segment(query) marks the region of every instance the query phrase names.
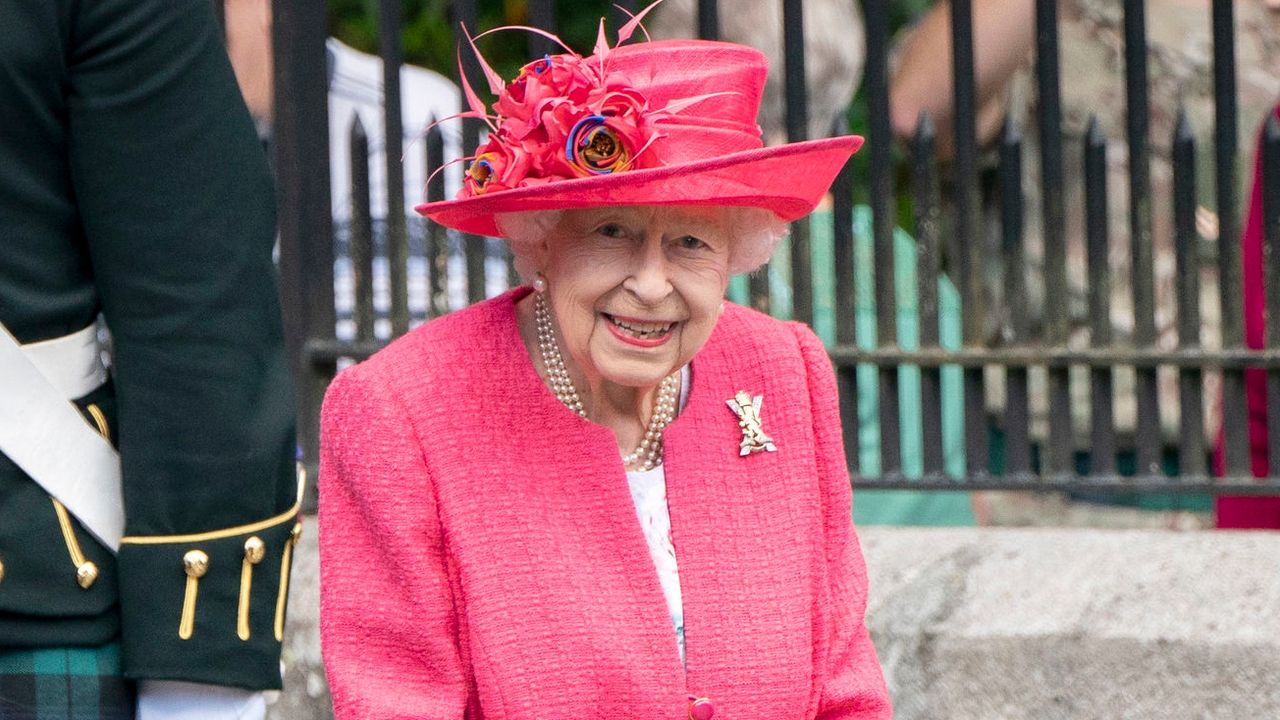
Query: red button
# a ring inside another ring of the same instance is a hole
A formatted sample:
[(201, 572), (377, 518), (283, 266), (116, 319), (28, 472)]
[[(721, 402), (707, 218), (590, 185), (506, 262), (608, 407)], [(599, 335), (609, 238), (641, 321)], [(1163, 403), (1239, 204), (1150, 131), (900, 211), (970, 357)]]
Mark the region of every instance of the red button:
[(712, 720), (715, 713), (714, 706), (709, 698), (691, 698), (689, 709), (689, 720)]

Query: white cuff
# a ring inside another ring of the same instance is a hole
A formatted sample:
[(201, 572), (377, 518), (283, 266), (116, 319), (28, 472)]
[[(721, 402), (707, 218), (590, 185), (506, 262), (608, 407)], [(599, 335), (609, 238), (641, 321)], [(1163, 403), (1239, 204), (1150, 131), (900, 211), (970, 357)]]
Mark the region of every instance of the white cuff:
[(138, 687), (137, 720), (264, 720), (266, 705), (263, 693), (239, 688), (171, 680), (141, 680)]

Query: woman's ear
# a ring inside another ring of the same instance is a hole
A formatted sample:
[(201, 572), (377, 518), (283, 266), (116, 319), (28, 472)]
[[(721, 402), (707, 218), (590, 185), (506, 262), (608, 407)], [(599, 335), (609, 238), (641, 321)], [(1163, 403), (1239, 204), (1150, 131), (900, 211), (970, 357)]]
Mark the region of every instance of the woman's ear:
[(545, 275), (547, 268), (547, 261), (550, 256), (551, 234), (551, 228), (541, 234), (535, 246), (535, 252), (534, 263), (538, 273)]

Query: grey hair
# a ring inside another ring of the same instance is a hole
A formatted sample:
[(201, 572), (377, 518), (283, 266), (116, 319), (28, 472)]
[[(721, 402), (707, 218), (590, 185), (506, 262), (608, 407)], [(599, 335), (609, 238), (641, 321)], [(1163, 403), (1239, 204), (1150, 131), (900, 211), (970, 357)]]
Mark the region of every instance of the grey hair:
[[(728, 272), (735, 274), (755, 271), (770, 259), (782, 238), (789, 233), (788, 225), (770, 210), (750, 207), (722, 206), (719, 211), (732, 239)], [(512, 251), (515, 269), (523, 280), (529, 283), (546, 259), (542, 257), (545, 240), (560, 222), (563, 210), (544, 210), (498, 214), (494, 217), (501, 235), (508, 241)]]

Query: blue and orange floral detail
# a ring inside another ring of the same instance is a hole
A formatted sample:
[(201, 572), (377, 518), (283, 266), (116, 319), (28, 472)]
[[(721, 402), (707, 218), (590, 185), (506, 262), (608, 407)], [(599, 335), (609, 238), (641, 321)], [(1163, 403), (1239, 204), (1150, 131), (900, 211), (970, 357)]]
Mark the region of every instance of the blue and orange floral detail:
[(467, 170), (468, 178), (473, 181), (477, 192), (482, 192), (494, 173), (493, 161), (496, 157), (496, 153), (485, 153), (476, 157)]
[(622, 140), (616, 132), (607, 125), (608, 118), (601, 115), (591, 115), (580, 120), (574, 125), (566, 140), (565, 154), (568, 161), (575, 169), (594, 175), (610, 174), (626, 166), (630, 156)]

